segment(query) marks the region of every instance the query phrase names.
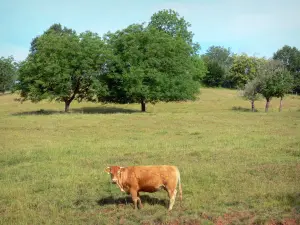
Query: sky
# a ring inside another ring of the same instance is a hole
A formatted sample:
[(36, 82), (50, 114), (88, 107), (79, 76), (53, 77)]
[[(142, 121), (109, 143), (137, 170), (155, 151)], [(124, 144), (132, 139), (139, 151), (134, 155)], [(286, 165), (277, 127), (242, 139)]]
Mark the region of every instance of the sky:
[(98, 0), (0, 0), (0, 56), (7, 57), (11, 55), (18, 61), (23, 60), (27, 57), (32, 39), (46, 31), (53, 23), (59, 23), (80, 33), (89, 30), (97, 33), (101, 36), (109, 31), (113, 32), (124, 28), (133, 23), (149, 22), (152, 15), (162, 9), (172, 9), (178, 12), (181, 17), (191, 24), (190, 31), (194, 32), (194, 41), (199, 43), (201, 47), (200, 53), (204, 54), (208, 48), (213, 45), (230, 48), (232, 52), (240, 54), (245, 53), (249, 55), (260, 57), (272, 57), (273, 53), (285, 45), (295, 46), (300, 50), (300, 0), (108, 0), (104, 1)]

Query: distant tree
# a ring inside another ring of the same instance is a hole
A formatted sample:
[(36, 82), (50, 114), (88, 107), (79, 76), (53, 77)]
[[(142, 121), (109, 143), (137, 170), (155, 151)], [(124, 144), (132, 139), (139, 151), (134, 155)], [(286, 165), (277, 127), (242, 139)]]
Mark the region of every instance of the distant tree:
[(19, 82), (16, 90), (20, 90), (22, 100), (29, 100), (36, 102), (46, 99), (59, 101), (65, 103), (65, 112), (69, 112), (69, 106), (74, 99), (80, 101), (84, 99), (91, 101), (96, 101), (95, 94), (100, 95), (99, 92), (104, 91), (104, 86), (99, 82), (100, 70), (100, 66), (105, 64), (105, 48), (104, 43), (97, 34), (90, 32), (85, 32), (78, 35), (73, 30), (63, 27), (59, 24), (54, 24), (42, 35), (32, 40), (31, 51), (27, 58), (20, 66), (20, 71)]
[(225, 75), (225, 71), (223, 67), (218, 64), (218, 62), (214, 61), (208, 61), (206, 64), (207, 68), (207, 72), (203, 78), (202, 81), (206, 86), (215, 87), (220, 87), (222, 84), (224, 80)]
[(204, 76), (203, 81), (206, 85), (211, 86), (217, 86), (230, 87), (230, 83), (226, 80), (229, 75), (229, 70), (232, 64), (233, 59), (231, 50), (228, 47), (228, 49), (221, 46), (210, 46), (207, 51), (202, 57), (206, 64), (207, 68), (207, 74)]
[(230, 67), (232, 63), (233, 59), (232, 58), (232, 53), (230, 49), (231, 48), (227, 48), (220, 46), (216, 46), (212, 45), (214, 46), (210, 46), (207, 51), (204, 55), (204, 58), (208, 59), (204, 61), (212, 61), (217, 62), (220, 66), (225, 67)]
[(245, 54), (241, 54), (243, 55), (234, 55), (233, 58), (233, 63), (230, 69), (230, 76), (229, 78), (234, 88), (240, 88), (244, 87), (247, 82), (251, 80), (256, 76), (258, 65), (258, 59), (254, 57), (250, 57)]
[(279, 110), (281, 111), (282, 105), (282, 100), (284, 96), (292, 87), (292, 78), (289, 72), (284, 67), (280, 62), (272, 60), (268, 60), (266, 63), (259, 68), (259, 72), (258, 79), (260, 79), (261, 85), (260, 90), (259, 92), (263, 95), (266, 100), (266, 104), (265, 111), (268, 112), (269, 105), (272, 98), (273, 97), (281, 97)]
[(280, 98), (280, 103), (279, 110), (281, 113), (282, 109), (282, 103), (284, 96), (292, 90), (293, 86), (293, 78), (291, 74), (286, 68), (280, 67), (276, 70), (276, 71), (274, 75), (274, 83), (276, 86), (276, 91), (275, 96), (279, 98)]
[(282, 62), (283, 64), (292, 75), (293, 77), (294, 82), (293, 89), (294, 92), (300, 93), (300, 52), (296, 47), (292, 47), (287, 45), (285, 45), (275, 53), (274, 52), (273, 58), (274, 60), (278, 60)]
[(107, 73), (103, 76), (108, 86), (108, 95), (103, 97), (102, 101), (108, 102), (127, 103), (141, 103), (141, 111), (146, 111), (146, 103), (154, 103), (160, 101), (174, 101), (194, 99), (199, 90), (199, 76), (204, 73), (204, 66), (200, 59), (193, 55), (193, 48), (180, 37), (173, 37), (164, 31), (151, 27), (145, 27), (139, 24), (133, 24), (123, 30), (107, 34), (105, 39), (114, 53), (114, 61), (110, 62)]
[(4, 92), (12, 89), (13, 86), (16, 79), (17, 68), (17, 64), (12, 56), (6, 58), (5, 57), (1, 57), (0, 60), (0, 92)]
[(283, 64), (289, 71), (294, 72), (299, 71), (300, 69), (300, 52), (296, 47), (292, 47), (287, 45), (285, 45), (275, 53), (274, 52), (273, 59), (276, 60), (277, 60), (283, 63)]
[(164, 9), (157, 12), (152, 15), (150, 22), (148, 26), (165, 32), (175, 38), (181, 37), (179, 38), (181, 38), (193, 48), (193, 53), (197, 53), (197, 52), (200, 48), (199, 44), (197, 43), (193, 43), (193, 38), (194, 34), (190, 31), (187, 29), (192, 26), (191, 25), (190, 23), (186, 21), (183, 17), (180, 17), (179, 13), (175, 11), (170, 9), (168, 10)]

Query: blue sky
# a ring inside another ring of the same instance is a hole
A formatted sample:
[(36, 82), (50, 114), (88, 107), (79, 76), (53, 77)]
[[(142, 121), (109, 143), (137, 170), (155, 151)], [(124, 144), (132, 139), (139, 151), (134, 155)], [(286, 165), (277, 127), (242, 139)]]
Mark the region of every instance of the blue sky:
[(194, 41), (200, 42), (202, 54), (210, 45), (218, 45), (231, 48), (232, 52), (239, 53), (244, 52), (251, 55), (271, 57), (274, 52), (286, 44), (300, 48), (300, 0), (181, 0), (108, 0), (104, 1), (98, 0), (0, 0), (0, 57), (12, 55), (18, 60), (24, 60), (28, 54), (31, 40), (36, 36), (41, 34), (54, 23), (59, 23), (75, 30), (79, 33), (88, 30), (96, 32), (101, 36), (108, 31), (116, 31), (134, 23), (148, 22), (152, 14), (162, 9), (174, 9), (189, 22), (192, 24), (191, 30), (194, 34)]

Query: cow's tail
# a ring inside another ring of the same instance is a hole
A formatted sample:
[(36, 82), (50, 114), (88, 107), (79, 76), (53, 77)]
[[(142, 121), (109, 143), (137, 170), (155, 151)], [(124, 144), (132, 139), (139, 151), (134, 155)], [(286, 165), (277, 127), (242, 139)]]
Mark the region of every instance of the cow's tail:
[(178, 168), (176, 168), (177, 180), (178, 180), (179, 192), (180, 202), (182, 202), (182, 189), (181, 182), (180, 173)]

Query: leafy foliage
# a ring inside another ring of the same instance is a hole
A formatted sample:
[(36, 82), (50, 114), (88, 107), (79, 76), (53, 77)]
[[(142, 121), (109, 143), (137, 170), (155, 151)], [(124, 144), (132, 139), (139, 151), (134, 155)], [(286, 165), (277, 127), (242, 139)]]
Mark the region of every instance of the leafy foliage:
[(13, 86), (16, 79), (17, 68), (17, 64), (12, 56), (6, 58), (5, 57), (1, 57), (0, 60), (0, 92), (4, 92), (12, 89)]
[(225, 70), (215, 61), (208, 61), (206, 65), (207, 67), (207, 72), (205, 76), (203, 77), (202, 82), (206, 85), (212, 87), (218, 87), (222, 85), (225, 77)]
[(299, 93), (300, 91), (300, 51), (295, 47), (291, 47), (287, 45), (285, 45), (275, 53), (274, 52), (273, 58), (274, 60), (278, 60), (282, 62), (283, 64), (292, 75), (294, 80), (293, 91)]
[(268, 59), (259, 69), (259, 71), (257, 79), (259, 79), (260, 84), (260, 88), (259, 92), (263, 95), (266, 100), (266, 109), (264, 110), (268, 111), (269, 103), (271, 101), (272, 97), (279, 97), (283, 98), (285, 94), (289, 92), (291, 90), (292, 86), (292, 78), (289, 72), (279, 61), (269, 60)]
[[(47, 99), (65, 102), (65, 111), (69, 111), (69, 106), (73, 100), (82, 101), (80, 100), (125, 103), (141, 103), (142, 111), (146, 111), (146, 103), (155, 103), (159, 101), (170, 101), (193, 100), (199, 91), (199, 82), (201, 81), (208, 86), (220, 86), (232, 88), (244, 88), (244, 97), (254, 102), (260, 92), (268, 101), (274, 96), (282, 98), (291, 88), (292, 79), (295, 85), (294, 92), (298, 87), (300, 68), (300, 54), (298, 49), (285, 46), (274, 54), (274, 58), (282, 61), (279, 67), (274, 61), (266, 63), (264, 59), (243, 55), (233, 55), (230, 49), (219, 46), (211, 46), (203, 57), (198, 56), (199, 44), (193, 42), (193, 34), (189, 29), (191, 24), (173, 10), (162, 10), (152, 15), (149, 25), (141, 24), (133, 24), (122, 30), (104, 35), (103, 41), (96, 33), (87, 31), (78, 35), (74, 30), (54, 24), (40, 36), (35, 37), (32, 41), (29, 55), (25, 61), (21, 63), (19, 71), (19, 83), (15, 86), (21, 93), (22, 100), (29, 100), (36, 102)], [(2, 75), (2, 84), (4, 79)]]
[(254, 57), (250, 57), (245, 54), (241, 54), (243, 55), (234, 55), (233, 58), (233, 63), (230, 69), (230, 74), (229, 79), (232, 85), (232, 87), (237, 88), (242, 88), (248, 81), (252, 80), (256, 76), (257, 70), (259, 63), (258, 64), (258, 59)]
[(20, 82), (17, 87), (21, 92), (22, 100), (29, 100), (36, 102), (47, 99), (65, 102), (65, 111), (67, 111), (71, 102), (75, 99), (79, 101), (84, 99), (90, 101), (117, 102), (121, 103), (140, 102), (144, 112), (146, 102), (154, 103), (158, 101), (173, 101), (194, 99), (199, 90), (199, 82), (206, 70), (202, 60), (196, 53), (200, 46), (192, 42), (193, 35), (187, 28), (191, 25), (172, 10), (164, 10), (153, 15), (148, 26), (136, 24), (130, 25), (126, 29), (112, 33), (107, 33), (102, 41), (98, 35), (91, 32), (87, 32), (77, 35), (75, 31), (57, 24), (52, 25), (44, 34), (33, 39), (31, 44), (30, 55), (22, 64), (20, 71)]
[(165, 32), (152, 27), (145, 27), (139, 24), (133, 24), (123, 30), (112, 33), (106, 34), (106, 41), (114, 53), (114, 60), (108, 68), (109, 69), (104, 77), (105, 81), (108, 85), (108, 95), (102, 97), (101, 101), (122, 103), (139, 102), (142, 106), (142, 111), (146, 111), (145, 106), (146, 102), (154, 103), (158, 101), (177, 101), (181, 100), (194, 99), (199, 87), (199, 83), (197, 79), (204, 70), (204, 66), (199, 61), (199, 59), (191, 56), (193, 49), (181, 37), (173, 37)]
[(181, 37), (179, 38), (181, 38), (192, 47), (194, 51), (192, 52), (196, 53), (200, 48), (200, 47), (198, 43), (193, 43), (193, 36), (194, 34), (190, 31), (187, 29), (192, 25), (188, 22), (175, 11), (170, 9), (168, 10), (162, 10), (157, 12), (152, 15), (149, 25), (150, 28), (155, 28), (161, 31), (163, 31), (175, 38)]
[(103, 42), (97, 34), (89, 32), (85, 32), (79, 35), (74, 31), (67, 28), (62, 28), (60, 24), (54, 24), (41, 36), (32, 40), (31, 53), (22, 64), (20, 70), (19, 83), (17, 89), (21, 90), (21, 96), (23, 100), (29, 100), (36, 102), (47, 99), (65, 102), (65, 111), (68, 111), (70, 103), (75, 99), (79, 101), (83, 99), (92, 100), (96, 100), (94, 95), (104, 89), (97, 78), (100, 74), (99, 65), (104, 64), (105, 47)]
[(254, 102), (260, 98), (261, 84), (262, 86), (261, 80), (257, 77), (252, 80), (248, 81), (248, 82), (245, 86), (244, 90), (243, 91), (243, 97), (248, 100), (250, 100), (251, 104), (252, 111), (255, 111), (255, 107)]
[(230, 87), (230, 83), (226, 80), (229, 75), (229, 70), (232, 64), (232, 54), (230, 50), (225, 48), (221, 46), (210, 46), (207, 51), (202, 57), (206, 64), (207, 68), (207, 73), (204, 77), (203, 79), (203, 83), (208, 86), (213, 86), (211, 87), (217, 86)]
[(216, 46), (212, 45), (214, 46), (210, 46), (207, 51), (204, 55), (203, 58), (204, 56), (205, 61), (212, 61), (217, 62), (220, 66), (229, 68), (231, 66), (232, 62), (232, 53), (230, 49), (229, 48), (225, 48), (221, 46)]

